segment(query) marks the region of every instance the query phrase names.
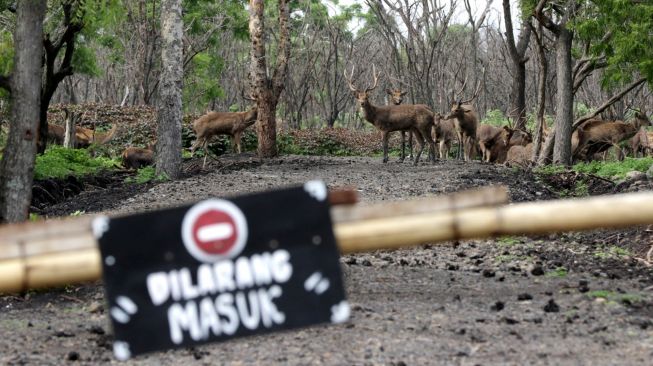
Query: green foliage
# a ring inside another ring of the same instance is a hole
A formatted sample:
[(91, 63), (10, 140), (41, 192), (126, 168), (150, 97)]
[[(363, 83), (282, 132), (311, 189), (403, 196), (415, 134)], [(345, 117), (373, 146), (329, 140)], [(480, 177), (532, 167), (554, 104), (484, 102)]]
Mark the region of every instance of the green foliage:
[(546, 166), (541, 166), (534, 169), (534, 172), (537, 174), (546, 175), (550, 175), (562, 173), (568, 170), (564, 165), (544, 165)]
[(574, 103), (574, 114), (576, 118), (587, 115), (588, 114), (592, 112), (592, 109), (588, 107), (588, 106), (581, 102), (576, 102), (578, 103)]
[(135, 177), (129, 177), (125, 179), (125, 183), (142, 184), (154, 181), (155, 182), (160, 182), (169, 180), (169, 178), (164, 174), (157, 175), (154, 166), (148, 166), (140, 169), (139, 168)]
[(601, 298), (609, 301), (610, 302), (618, 302), (626, 305), (630, 305), (636, 303), (644, 301), (644, 299), (640, 294), (619, 293), (607, 290), (593, 290), (595, 291), (588, 292), (587, 296), (593, 299)]
[(546, 273), (546, 276), (549, 277), (563, 278), (567, 276), (568, 272), (566, 268), (562, 267), (559, 267), (554, 270)]
[[(612, 86), (622, 84), (631, 80), (633, 75), (637, 72), (648, 79), (649, 85), (653, 85), (653, 48), (649, 46), (653, 43), (653, 3), (649, 1), (599, 0), (586, 1), (581, 13), (571, 24), (577, 35), (578, 39), (585, 42), (592, 41), (589, 51), (593, 56), (605, 55), (607, 63), (603, 81), (605, 86)], [(609, 31), (610, 38), (603, 39)]]
[(505, 116), (502, 111), (495, 109), (493, 110), (489, 110), (486, 114), (485, 118), (481, 121), (482, 123), (487, 124), (494, 126), (501, 126), (508, 125), (508, 120)]
[(64, 178), (71, 175), (76, 176), (81, 176), (95, 174), (101, 171), (112, 169), (119, 165), (119, 161), (102, 157), (92, 158), (86, 149), (69, 149), (59, 146), (52, 146), (42, 155), (37, 157), (34, 173), (34, 179), (60, 178)]
[(584, 173), (595, 174), (595, 175), (607, 178), (624, 178), (626, 174), (631, 171), (637, 171), (646, 172), (653, 163), (653, 158), (649, 157), (644, 158), (626, 158), (622, 161), (616, 161), (612, 162), (604, 161), (594, 161), (587, 163), (579, 163), (573, 166), (573, 170)]
[(624, 248), (614, 245), (609, 247), (599, 249), (594, 252), (594, 256), (601, 259), (606, 259), (624, 257), (631, 256), (630, 251)]

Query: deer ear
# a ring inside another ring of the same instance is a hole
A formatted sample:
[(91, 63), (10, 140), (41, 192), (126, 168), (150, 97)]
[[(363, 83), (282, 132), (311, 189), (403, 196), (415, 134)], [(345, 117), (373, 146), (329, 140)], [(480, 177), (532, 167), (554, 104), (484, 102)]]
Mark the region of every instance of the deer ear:
[(409, 92), (405, 91), (403, 92), (399, 95), (404, 96)]
[(392, 91), (391, 90), (386, 88), (385, 90), (387, 94), (392, 94)]

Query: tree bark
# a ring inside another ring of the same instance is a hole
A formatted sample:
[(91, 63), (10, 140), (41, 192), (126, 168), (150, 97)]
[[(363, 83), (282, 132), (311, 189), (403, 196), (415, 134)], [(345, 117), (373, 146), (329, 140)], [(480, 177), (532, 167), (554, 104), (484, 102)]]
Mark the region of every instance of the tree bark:
[(529, 59), (525, 56), (530, 40), (531, 27), (528, 22), (524, 20), (517, 45), (515, 44), (511, 14), (510, 4), (510, 0), (503, 0), (504, 16), (506, 31), (507, 45), (512, 63), (513, 78), (512, 82), (511, 99), (511, 109), (510, 114), (516, 122), (515, 128), (524, 130), (526, 126), (526, 63)]
[(573, 117), (573, 105), (574, 97), (573, 90), (572, 63), (571, 52), (573, 37), (573, 32), (565, 28), (561, 28), (556, 40), (557, 93), (556, 101), (555, 138), (555, 144), (553, 154), (553, 164), (571, 165), (571, 141)]
[(280, 0), (278, 4), (279, 10), (279, 40), (276, 66), (272, 78), (267, 75), (266, 48), (264, 33), (264, 0), (250, 0), (250, 10), (249, 27), (252, 46), (250, 71), (253, 93), (257, 100), (258, 112), (256, 126), (258, 141), (257, 155), (262, 158), (269, 158), (277, 156), (276, 135), (276, 110), (279, 98), (284, 88), (290, 49), (290, 39), (288, 26), (289, 16), (289, 6), (287, 0)]
[(541, 37), (543, 31), (541, 23), (540, 24), (537, 32), (531, 27), (533, 36), (536, 42), (537, 53), (539, 66), (540, 68), (538, 76), (538, 100), (537, 119), (531, 159), (534, 162), (538, 162), (540, 151), (542, 146), (543, 134), (546, 122), (545, 117), (546, 91), (546, 83), (548, 71), (547, 61), (544, 46)]
[(164, 175), (171, 179), (176, 179), (180, 176), (182, 155), (181, 156), (182, 92), (183, 64), (183, 33), (182, 0), (163, 0), (161, 9), (162, 61), (162, 71), (159, 86), (159, 94), (160, 98), (158, 110), (157, 140), (156, 147), (156, 169), (157, 175)]
[(32, 185), (38, 135), (39, 107), (41, 99), (40, 87), (41, 83), (41, 63), (43, 52), (42, 42), (43, 36), (43, 21), (46, 9), (46, 0), (34, 0), (32, 1), (18, 1), (17, 6), (17, 15), (15, 35), (15, 52), (14, 61), (15, 69), (12, 79), (12, 120), (7, 143), (0, 166), (0, 222), (19, 222), (27, 219), (31, 198)]

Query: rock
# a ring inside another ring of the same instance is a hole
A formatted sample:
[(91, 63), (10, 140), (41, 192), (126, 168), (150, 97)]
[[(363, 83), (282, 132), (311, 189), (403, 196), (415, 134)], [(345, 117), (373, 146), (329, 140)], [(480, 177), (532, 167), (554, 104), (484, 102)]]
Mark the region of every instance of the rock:
[(492, 305), (490, 309), (497, 312), (502, 310), (505, 308), (505, 304), (499, 300)]
[(578, 291), (582, 293), (585, 293), (589, 291), (589, 281), (587, 280), (580, 280), (578, 286)]
[(78, 361), (80, 356), (78, 352), (72, 351), (70, 352), (69, 352), (67, 356), (67, 360), (72, 361)]
[(653, 179), (653, 165), (651, 165), (647, 171), (646, 173), (646, 177), (649, 179)]
[(482, 275), (485, 277), (490, 278), (495, 276), (495, 272), (492, 270), (490, 269), (486, 269), (482, 271)]
[(527, 293), (521, 293), (523, 294), (519, 294), (517, 298), (519, 302), (520, 301), (524, 301), (531, 300), (533, 299), (533, 296)]
[(544, 271), (542, 266), (541, 265), (537, 265), (531, 270), (531, 274), (535, 276), (540, 276), (544, 275)]
[(94, 301), (89, 305), (88, 310), (91, 313), (97, 313), (102, 311), (103, 309), (103, 304), (97, 301)]
[[(632, 181), (645, 180), (647, 179), (647, 174), (639, 171), (631, 171), (625, 174), (627, 179)], [(649, 170), (650, 172), (650, 167)]]
[(99, 335), (103, 335), (105, 334), (105, 330), (100, 326), (96, 325), (92, 326), (87, 330), (90, 332), (90, 333)]
[(560, 310), (560, 308), (558, 304), (552, 299), (551, 298), (545, 306), (544, 306), (543, 310), (548, 313), (555, 312), (559, 312)]

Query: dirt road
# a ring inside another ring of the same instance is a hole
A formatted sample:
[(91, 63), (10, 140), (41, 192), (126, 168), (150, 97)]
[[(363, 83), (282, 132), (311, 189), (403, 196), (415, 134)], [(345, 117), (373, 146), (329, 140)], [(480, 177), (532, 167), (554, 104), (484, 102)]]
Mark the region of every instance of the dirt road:
[[(431, 245), (390, 252), (382, 251), (342, 257), (347, 293), (353, 310), (349, 324), (314, 328), (144, 356), (123, 364), (146, 365), (215, 364), (223, 365), (523, 365), (653, 365), (653, 270), (637, 261), (651, 245), (653, 236), (645, 227), (624, 230), (561, 234), (533, 238), (513, 237)], [(87, 212), (128, 213), (191, 202), (214, 196), (226, 196), (322, 179), (332, 186), (358, 186), (362, 201), (394, 200), (456, 191), (470, 187), (497, 184), (508, 184), (513, 201), (556, 198), (556, 193), (529, 174), (487, 164), (450, 161), (413, 167), (409, 162), (382, 164), (378, 158), (285, 157), (263, 163), (247, 155), (223, 158), (221, 164), (213, 163), (211, 172), (176, 181), (140, 188), (119, 187), (100, 191), (86, 191), (73, 200), (50, 208), (49, 214), (62, 215), (81, 210)], [(31, 292), (23, 296), (0, 296), (0, 364), (41, 365), (118, 363), (112, 358), (110, 329), (99, 283), (48, 291)]]

